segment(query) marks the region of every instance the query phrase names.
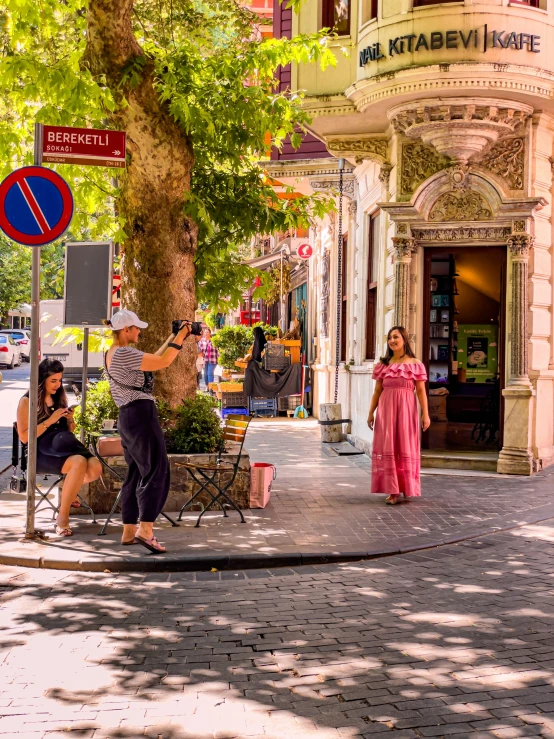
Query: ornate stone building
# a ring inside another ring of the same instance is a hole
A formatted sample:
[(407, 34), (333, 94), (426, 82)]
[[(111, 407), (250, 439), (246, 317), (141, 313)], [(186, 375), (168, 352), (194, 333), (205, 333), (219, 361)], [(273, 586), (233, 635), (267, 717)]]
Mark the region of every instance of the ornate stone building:
[[(314, 158), (274, 159), (270, 169), (279, 179), (310, 190), (338, 190), (338, 159), (345, 159), (342, 224), (345, 235), (342, 281), (338, 285), (337, 213), (314, 226), (311, 237), (315, 253), (310, 264), (308, 321), (312, 342), (311, 362), (314, 372), (314, 403), (333, 401), (335, 363), (339, 359), (339, 396), (344, 416), (352, 419), (351, 434), (356, 443), (370, 449), (372, 437), (365, 420), (373, 388), (372, 366), (385, 349), (387, 331), (396, 324), (408, 328), (417, 356), (427, 364), (433, 424), (423, 440), (423, 465), (493, 469), (503, 473), (530, 474), (554, 462), (554, 355), (552, 181), (554, 130), (554, 55), (546, 51), (553, 46), (554, 8), (532, 2), (445, 2), (427, 0), (307, 0), (292, 22), (292, 34), (316, 32), (326, 18), (334, 18), (341, 33), (336, 43), (338, 67), (322, 71), (313, 65), (287, 70), (290, 87), (307, 91), (306, 105), (312, 116), (311, 132), (327, 149)], [(350, 55), (343, 55), (340, 47), (350, 47)], [(275, 13), (285, 13), (277, 3)]]

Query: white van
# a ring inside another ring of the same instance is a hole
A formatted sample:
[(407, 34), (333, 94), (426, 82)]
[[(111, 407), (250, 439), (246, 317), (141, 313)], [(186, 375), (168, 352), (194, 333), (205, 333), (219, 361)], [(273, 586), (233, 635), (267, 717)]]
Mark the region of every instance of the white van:
[[(80, 388), (82, 380), (83, 356), (83, 349), (82, 344), (71, 343), (65, 345), (62, 340), (54, 345), (56, 334), (53, 330), (57, 327), (62, 327), (64, 318), (64, 299), (58, 300), (44, 300), (40, 302), (40, 346), (41, 359), (50, 358), (57, 359), (64, 364), (64, 380), (68, 385), (75, 384)], [(99, 379), (102, 373), (103, 357), (101, 352), (89, 352), (88, 359), (88, 379)]]

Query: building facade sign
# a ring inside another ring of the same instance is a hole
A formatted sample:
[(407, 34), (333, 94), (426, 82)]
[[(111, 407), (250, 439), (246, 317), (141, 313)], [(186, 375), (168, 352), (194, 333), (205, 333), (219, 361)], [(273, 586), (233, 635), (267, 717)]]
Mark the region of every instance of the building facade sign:
[(393, 57), (397, 55), (421, 51), (455, 50), (464, 48), (481, 49), (484, 53), (489, 49), (497, 48), (540, 53), (540, 43), (541, 37), (537, 35), (503, 30), (489, 30), (487, 24), (483, 27), (470, 30), (466, 32), (461, 30), (437, 31), (415, 34), (409, 34), (388, 39), (387, 43), (376, 42), (366, 47), (359, 52), (359, 66), (363, 67), (370, 62)]

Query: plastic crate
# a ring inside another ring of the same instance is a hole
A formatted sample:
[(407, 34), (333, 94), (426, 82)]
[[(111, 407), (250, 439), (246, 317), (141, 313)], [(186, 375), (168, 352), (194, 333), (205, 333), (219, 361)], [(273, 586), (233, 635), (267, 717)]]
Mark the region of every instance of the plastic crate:
[(278, 398), (278, 410), (280, 411), (295, 410), (301, 403), (301, 394), (294, 394)]
[(242, 407), (246, 408), (248, 404), (247, 399), (243, 391), (239, 392), (223, 392), (221, 395), (221, 405), (222, 409), (233, 407)]
[(246, 407), (229, 407), (221, 409), (221, 418), (225, 418), (229, 415), (248, 415), (249, 411)]
[(277, 399), (273, 398), (258, 398), (250, 397), (249, 402), (249, 412), (255, 416), (275, 416), (277, 413)]
[(268, 356), (264, 355), (263, 360), (264, 369), (267, 371), (274, 370), (280, 371), (288, 368), (291, 363), (291, 359), (290, 355), (284, 356)]

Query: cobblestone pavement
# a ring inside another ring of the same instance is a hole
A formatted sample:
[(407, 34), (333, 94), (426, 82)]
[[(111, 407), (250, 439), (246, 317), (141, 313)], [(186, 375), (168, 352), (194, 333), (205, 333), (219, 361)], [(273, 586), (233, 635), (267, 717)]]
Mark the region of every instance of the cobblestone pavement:
[[(218, 513), (205, 515), (201, 528), (194, 528), (197, 513), (186, 514), (180, 529), (161, 526), (158, 533), (172, 556), (191, 557), (244, 554), (259, 558), (283, 555), (305, 557), (328, 553), (341, 555), (403, 549), (412, 546), (422, 546), (464, 536), (554, 516), (554, 500), (551, 495), (554, 467), (529, 478), (488, 475), (477, 476), (427, 475), (422, 476), (423, 498), (394, 507), (383, 505), (383, 496), (370, 495), (370, 461), (367, 456), (339, 457), (320, 442), (319, 428), (314, 420), (296, 422), (283, 420), (253, 422), (247, 434), (247, 445), (253, 460), (274, 463), (277, 468), (277, 479), (273, 484), (271, 501), (266, 509), (247, 511), (247, 525), (240, 524), (234, 512), (226, 520)], [(24, 526), (25, 497), (6, 491), (9, 472), (1, 480), (4, 532), (0, 545), (0, 555), (33, 557), (52, 566), (101, 557), (114, 566), (114, 561), (152, 558), (140, 547), (123, 548), (119, 546), (120, 530), (117, 522), (110, 527), (108, 537), (98, 537), (99, 525), (94, 525), (84, 516), (71, 517), (75, 536), (61, 541), (51, 535), (47, 543), (23, 544), (19, 542)], [(8, 463), (11, 446), (11, 425), (18, 399), (27, 386), (28, 366), (13, 371), (0, 387), (0, 469)], [(38, 526), (52, 529), (52, 517), (46, 513), (37, 517)]]
[(266, 571), (134, 575), (88, 574), (0, 567), (0, 614), (1, 634), (0, 735), (22, 739), (68, 738), (121, 739), (144, 736), (156, 739), (342, 739), (351, 737), (409, 739), (425, 737), (554, 737), (554, 593), (554, 521), (434, 551), (372, 562)]

